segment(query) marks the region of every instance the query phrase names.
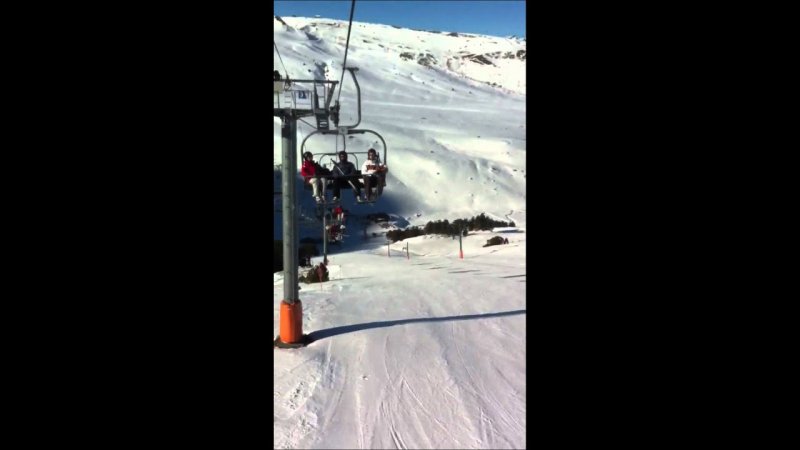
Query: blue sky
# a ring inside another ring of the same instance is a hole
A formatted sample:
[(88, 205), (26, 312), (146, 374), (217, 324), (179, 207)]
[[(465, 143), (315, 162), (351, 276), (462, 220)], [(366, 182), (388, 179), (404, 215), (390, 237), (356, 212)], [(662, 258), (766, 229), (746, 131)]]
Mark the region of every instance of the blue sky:
[[(353, 21), (384, 24), (424, 30), (451, 31), (481, 34), (503, 37), (511, 35), (526, 37), (525, 0), (489, 1), (378, 1), (356, 0)], [(327, 1), (305, 0), (274, 0), (274, 13), (279, 16), (289, 16), (312, 17), (318, 14), (322, 17), (343, 20), (349, 19), (351, 0)]]

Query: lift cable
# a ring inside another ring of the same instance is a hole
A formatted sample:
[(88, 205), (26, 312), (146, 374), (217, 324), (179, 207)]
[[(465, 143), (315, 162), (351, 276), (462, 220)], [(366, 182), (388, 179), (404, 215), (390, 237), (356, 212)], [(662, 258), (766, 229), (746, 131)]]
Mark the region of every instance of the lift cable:
[[(277, 52), (280, 62), (284, 70), (285, 78), (285, 90), (291, 84), (288, 72), (283, 61), (276, 43), (274, 41), (273, 43), (274, 47), (276, 52)], [(296, 101), (293, 95), (292, 97), (292, 107), (296, 109)]]
[(297, 119), (309, 126), (315, 130), (317, 130), (317, 127), (307, 122), (301, 118), (299, 118)]
[(354, 10), (355, 2), (357, 0), (352, 0), (351, 7), (347, 37), (343, 65), (342, 74), (339, 85), (339, 90), (337, 98), (337, 104), (341, 95), (342, 87), (343, 80), (346, 68), (347, 52), (348, 52), (350, 35), (351, 34), (352, 22)]
[(274, 42), (273, 41), (274, 47), (277, 53), (281, 64), (284, 70), (286, 80), (289, 80), (289, 77), (288, 72), (283, 62), (279, 51), (276, 43)]

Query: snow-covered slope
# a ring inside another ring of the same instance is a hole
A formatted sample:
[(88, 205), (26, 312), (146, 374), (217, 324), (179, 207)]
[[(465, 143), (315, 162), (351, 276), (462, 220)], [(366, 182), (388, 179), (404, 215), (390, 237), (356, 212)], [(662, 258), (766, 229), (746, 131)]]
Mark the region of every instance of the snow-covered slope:
[[(303, 328), (317, 340), (301, 350), (275, 350), (274, 395), (274, 448), (526, 448), (525, 321), (525, 233), (503, 232), (510, 244), (482, 248), (488, 238), (499, 233), (480, 232), (463, 239), (464, 259), (459, 259), (459, 241), (446, 237), (421, 236), (391, 245), (390, 257), (386, 247), (331, 255), (329, 283), (301, 285), (300, 298), (304, 305)], [(274, 336), (279, 333), (279, 306), (282, 289), (282, 273), (275, 274)], [(408, 244), (410, 259), (402, 250)]]
[[(525, 40), (473, 35), (441, 30), (437, 32), (417, 31), (384, 25), (353, 22), (346, 65), (360, 68), (357, 73), (362, 95), (362, 120), (359, 127), (377, 131), (385, 138), (388, 147), (387, 164), (390, 170), (383, 199), (374, 208), (412, 218), (411, 225), (421, 225), (430, 220), (464, 218), (484, 212), (501, 220), (511, 213), (519, 226), (524, 223), (526, 169), (525, 86)], [(274, 38), (280, 53), (276, 58), (276, 69), (298, 79), (321, 75), (330, 80), (341, 80), (348, 22), (328, 19), (284, 17), (274, 19)], [(344, 79), (341, 99), (343, 125), (357, 121), (355, 87), (348, 74)], [(305, 149), (314, 152), (331, 152), (342, 149), (335, 138), (316, 135), (307, 142)], [(274, 160), (277, 165), (281, 160), (280, 119), (274, 118)], [(364, 151), (375, 143), (359, 136), (347, 143), (347, 150)], [(312, 131), (312, 127), (300, 121), (298, 144)], [(369, 208), (354, 204), (349, 190), (345, 196), (346, 206), (356, 209)], [(306, 207), (313, 206), (309, 195), (303, 199)]]
[[(387, 141), (389, 174), (384, 194), (374, 205), (356, 204), (350, 190), (342, 191), (348, 218), (344, 244), (329, 246), (330, 282), (301, 285), (299, 296), (303, 304), (303, 331), (316, 339), (304, 349), (274, 349), (274, 448), (525, 448), (526, 211), (525, 40), (472, 35), (449, 30), (417, 31), (354, 21), (346, 65), (357, 68), (362, 95), (362, 121), (358, 128), (377, 130)], [(348, 22), (328, 19), (283, 17), (274, 19), (274, 38), (289, 77), (340, 80)], [(463, 260), (460, 256), (458, 238), (424, 235), (387, 245), (384, 232), (434, 220), (469, 218), (482, 213), (503, 221), (515, 221), (515, 227), (472, 233), (463, 239)], [(313, 217), (314, 201), (296, 177), (300, 202), (300, 237), (320, 237), (320, 224)], [(343, 124), (356, 122), (355, 87), (347, 74), (341, 98)], [(317, 153), (341, 150), (341, 143), (316, 135), (307, 142), (306, 150)], [(283, 273), (274, 274), (274, 338), (279, 332), (279, 313), (283, 292)], [(274, 119), (275, 165), (281, 162), (280, 119)], [(375, 143), (358, 137), (347, 142), (347, 150), (364, 151)], [(275, 196), (276, 240), (281, 238), (281, 198)], [(509, 244), (482, 247), (492, 235), (508, 238)], [(300, 122), (298, 146), (314, 128)], [(388, 222), (370, 222), (369, 214), (388, 213)], [(275, 173), (275, 191), (281, 190), (280, 173)], [(276, 54), (276, 69), (285, 72)]]

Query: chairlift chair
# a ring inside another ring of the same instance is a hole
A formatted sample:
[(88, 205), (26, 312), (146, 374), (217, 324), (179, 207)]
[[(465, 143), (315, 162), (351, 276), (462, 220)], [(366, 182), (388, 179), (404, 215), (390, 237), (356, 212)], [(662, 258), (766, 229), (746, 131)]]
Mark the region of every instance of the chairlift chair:
[[(339, 150), (347, 151), (347, 141), (350, 136), (368, 134), (376, 135), (382, 144), (382, 163), (387, 164), (387, 144), (381, 135), (373, 130), (355, 128), (361, 123), (361, 97), (360, 88), (355, 73), (359, 69), (352, 67), (345, 68), (351, 75), (356, 87), (357, 95), (357, 120), (355, 124), (344, 126), (339, 126), (339, 102), (329, 108), (332, 121), (336, 129), (327, 129), (319, 128), (308, 135), (304, 138), (300, 147), (300, 161), (306, 150), (306, 142), (313, 136), (319, 134), (325, 136), (336, 136), (334, 147), (336, 151), (332, 153), (328, 152), (312, 153), (315, 159), (322, 165), (322, 158), (328, 157), (334, 162), (338, 161), (337, 157)], [(367, 150), (347, 153), (354, 156), (357, 175), (344, 177), (349, 181), (342, 188), (347, 189), (355, 187), (363, 190), (362, 175), (357, 155), (363, 154), (366, 159)], [(379, 198), (377, 186), (375, 192), (375, 200), (369, 201), (369, 197), (364, 203), (373, 203)], [(338, 150), (338, 136), (342, 136), (342, 149)], [(325, 184), (332, 185), (333, 180), (329, 179)], [(306, 188), (310, 190), (311, 186), (307, 184)], [(333, 172), (333, 163), (331, 168)]]

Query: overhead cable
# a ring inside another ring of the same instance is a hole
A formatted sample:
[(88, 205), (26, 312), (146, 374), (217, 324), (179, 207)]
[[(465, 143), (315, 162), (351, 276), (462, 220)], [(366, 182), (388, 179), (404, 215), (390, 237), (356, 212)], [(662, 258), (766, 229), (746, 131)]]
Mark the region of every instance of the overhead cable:
[(355, 0), (352, 0), (351, 7), (347, 37), (343, 63), (342, 74), (339, 85), (339, 92), (337, 98), (337, 104), (341, 95), (343, 79), (346, 68), (347, 52), (348, 52), (350, 35), (352, 26), (352, 22), (354, 10)]
[(289, 77), (288, 72), (284, 64), (280, 55), (280, 53), (277, 46), (275, 42), (273, 42), (274, 46), (275, 49), (277, 53), (281, 64), (284, 70), (286, 80), (287, 79), (288, 81)]

